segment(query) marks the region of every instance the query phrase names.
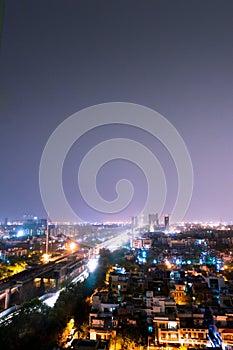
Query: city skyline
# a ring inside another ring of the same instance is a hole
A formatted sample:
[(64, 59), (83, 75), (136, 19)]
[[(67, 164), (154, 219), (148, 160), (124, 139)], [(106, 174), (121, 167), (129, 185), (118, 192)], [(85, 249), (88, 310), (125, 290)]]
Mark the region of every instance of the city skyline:
[[(42, 218), (47, 216), (40, 196), (39, 179), (39, 169), (42, 152), (50, 136), (59, 125), (71, 115), (93, 105), (111, 102), (126, 102), (138, 104), (153, 109), (165, 117), (176, 129), (184, 140), (191, 158), (194, 172), (194, 185), (192, 198), (184, 221), (204, 221), (233, 222), (232, 205), (232, 176), (231, 151), (233, 147), (232, 133), (233, 125), (232, 111), (233, 73), (232, 21), (233, 5), (232, 1), (173, 1), (129, 1), (73, 2), (68, 4), (60, 0), (55, 3), (44, 1), (13, 1), (5, 3), (0, 54), (1, 65), (0, 98), (0, 120), (1, 124), (0, 151), (1, 162), (0, 183), (0, 218), (20, 218), (26, 213), (34, 213)], [(104, 215), (86, 205), (77, 187), (77, 170), (85, 154), (97, 144), (112, 138), (129, 138), (142, 143), (156, 155), (164, 171), (167, 183), (167, 196), (163, 213), (171, 214), (178, 188), (176, 166), (162, 143), (144, 130), (124, 125), (106, 125), (95, 129), (83, 135), (71, 148), (64, 162), (63, 177), (65, 194), (74, 209), (84, 221), (125, 221), (141, 212), (146, 196), (146, 178), (137, 166), (125, 160), (117, 160), (107, 163), (97, 174), (97, 187), (105, 200), (112, 200), (116, 197), (115, 183), (124, 177), (130, 180), (135, 187), (135, 194), (132, 202), (126, 210), (115, 215)]]

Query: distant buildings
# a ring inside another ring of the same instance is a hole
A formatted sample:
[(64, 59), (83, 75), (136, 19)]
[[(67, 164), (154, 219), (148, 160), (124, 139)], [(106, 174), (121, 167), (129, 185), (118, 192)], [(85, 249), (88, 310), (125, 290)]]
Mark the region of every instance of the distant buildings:
[(132, 248), (141, 249), (150, 249), (152, 246), (152, 240), (148, 238), (135, 238), (134, 240), (133, 238), (132, 244)]

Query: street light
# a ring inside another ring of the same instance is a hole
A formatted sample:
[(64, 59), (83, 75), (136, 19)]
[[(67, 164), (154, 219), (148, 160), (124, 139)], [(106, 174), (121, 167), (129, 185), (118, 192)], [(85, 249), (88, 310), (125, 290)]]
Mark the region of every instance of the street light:
[(70, 248), (71, 252), (75, 252), (74, 251), (76, 248), (76, 243), (75, 242), (71, 242), (69, 245), (69, 250)]

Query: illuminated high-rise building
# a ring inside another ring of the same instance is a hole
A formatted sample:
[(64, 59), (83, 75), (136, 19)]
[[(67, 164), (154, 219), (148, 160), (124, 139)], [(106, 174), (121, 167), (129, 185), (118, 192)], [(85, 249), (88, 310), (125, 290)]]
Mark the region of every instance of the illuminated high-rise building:
[(164, 218), (164, 222), (165, 230), (168, 230), (169, 228), (169, 215), (165, 215)]
[(150, 232), (153, 232), (156, 226), (158, 226), (159, 222), (158, 217), (158, 213), (154, 214), (149, 214), (148, 217), (149, 228)]

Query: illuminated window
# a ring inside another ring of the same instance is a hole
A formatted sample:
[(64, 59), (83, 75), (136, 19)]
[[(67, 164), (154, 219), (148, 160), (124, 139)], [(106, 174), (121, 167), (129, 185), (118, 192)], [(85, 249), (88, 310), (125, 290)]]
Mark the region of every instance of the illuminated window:
[(178, 326), (177, 328), (177, 322), (171, 322), (173, 321), (169, 322), (168, 323), (168, 329), (171, 330), (177, 330)]
[(177, 334), (172, 333), (172, 334), (170, 335), (171, 339), (175, 340), (173, 339), (177, 339)]

